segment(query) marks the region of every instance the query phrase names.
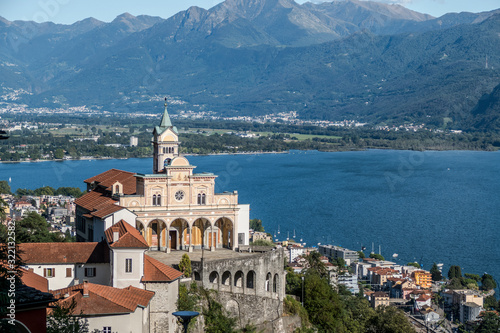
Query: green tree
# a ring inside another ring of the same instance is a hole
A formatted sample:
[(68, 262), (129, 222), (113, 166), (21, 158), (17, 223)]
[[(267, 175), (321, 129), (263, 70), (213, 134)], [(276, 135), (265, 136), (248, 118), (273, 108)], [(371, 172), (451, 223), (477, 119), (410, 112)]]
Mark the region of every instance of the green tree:
[(45, 187), (38, 188), (35, 190), (34, 191), (34, 195), (39, 196), (44, 195), (48, 195), (52, 196), (56, 193), (55, 192), (54, 188), (53, 188), (49, 186), (45, 186)]
[(407, 263), (407, 266), (412, 266), (417, 268), (421, 268), (419, 264), (416, 262), (411, 262)]
[(497, 286), (497, 285), (492, 275), (486, 273), (482, 276), (481, 281), (481, 289), (484, 290), (492, 290), (496, 288)]
[(432, 280), (435, 281), (441, 281), (442, 279), (442, 274), (439, 268), (435, 262), (434, 263), (432, 267), (431, 266), (430, 272), (432, 276)]
[(9, 184), (8, 181), (4, 180), (0, 181), (0, 194), (11, 194), (11, 189)]
[(392, 306), (386, 307), (378, 307), (376, 310), (376, 315), (372, 317), (369, 321), (367, 325), (367, 332), (394, 333), (405, 333), (416, 332), (414, 328), (408, 320), (402, 311)]
[(75, 309), (77, 304), (73, 298), (72, 301), (68, 306), (61, 306), (60, 304), (56, 304), (56, 306), (51, 313), (47, 318), (47, 333), (85, 333), (89, 332), (88, 323), (80, 316), (74, 314)]
[(255, 231), (260, 232), (265, 232), (264, 228), (260, 219), (251, 219), (249, 222), (249, 228)]
[(258, 246), (264, 246), (273, 247), (276, 245), (271, 241), (263, 239), (259, 239), (251, 243), (251, 245)]
[(484, 314), (482, 319), (479, 325), (474, 331), (474, 333), (489, 333), (500, 332), (500, 319), (496, 313), (488, 312)]
[(184, 253), (179, 264), (179, 270), (183, 273), (185, 277), (187, 277), (191, 276), (192, 270), (191, 261), (188, 254)]
[(205, 328), (205, 332), (210, 333), (232, 333), (237, 331), (235, 329), (236, 325), (236, 318), (231, 318), (219, 302), (215, 301), (211, 295), (211, 291), (204, 289), (200, 289), (205, 302), (206, 306), (203, 307), (202, 312), (204, 318)]
[(326, 276), (326, 267), (324, 263), (320, 260), (321, 256), (320, 252), (315, 251), (308, 254), (305, 258), (307, 261), (309, 267), (308, 268), (308, 273), (314, 272), (322, 277)]
[(462, 276), (461, 270), (460, 266), (452, 265), (454, 266), (451, 266), (448, 272), (448, 278), (450, 279), (457, 278), (461, 278)]
[(197, 305), (200, 299), (198, 291), (197, 285), (194, 281), (189, 288), (186, 285), (182, 284), (179, 285), (179, 291), (177, 303), (177, 307), (178, 311), (194, 311), (198, 310)]
[(476, 281), (476, 282), (480, 282), (481, 281), (481, 277), (479, 275), (475, 274), (465, 273), (464, 276), (465, 277), (469, 279), (472, 279)]
[(363, 251), (357, 251), (359, 258), (364, 259), (365, 257), (365, 255)]
[(306, 275), (305, 282), (305, 289), (304, 306), (308, 313), (311, 323), (317, 327), (320, 331), (327, 332), (341, 332), (345, 331), (343, 321), (341, 317), (343, 310), (343, 305), (341, 300), (337, 293), (332, 289), (326, 278), (322, 278), (318, 273), (309, 269)]
[(7, 215), (6, 214), (6, 210), (8, 206), (7, 202), (2, 198), (0, 196), (0, 222), (2, 222), (6, 219)]
[(50, 226), (44, 218), (35, 212), (30, 212), (20, 221), (16, 223), (16, 241), (19, 241), (21, 243), (29, 243), (52, 242), (62, 242), (65, 240), (64, 236), (57, 233), (52, 233), (48, 231)]
[(385, 260), (385, 258), (380, 254), (374, 253), (370, 253), (369, 257), (372, 258), (380, 260)]
[(54, 158), (57, 159), (62, 159), (64, 156), (64, 150), (62, 148), (58, 148), (54, 153)]

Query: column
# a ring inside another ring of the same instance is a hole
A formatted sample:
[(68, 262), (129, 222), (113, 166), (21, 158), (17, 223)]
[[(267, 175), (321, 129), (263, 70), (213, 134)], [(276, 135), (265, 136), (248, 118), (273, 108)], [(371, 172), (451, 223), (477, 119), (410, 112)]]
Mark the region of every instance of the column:
[(192, 243), (192, 225), (191, 228), (188, 224), (189, 232), (189, 243), (188, 252), (193, 252)]

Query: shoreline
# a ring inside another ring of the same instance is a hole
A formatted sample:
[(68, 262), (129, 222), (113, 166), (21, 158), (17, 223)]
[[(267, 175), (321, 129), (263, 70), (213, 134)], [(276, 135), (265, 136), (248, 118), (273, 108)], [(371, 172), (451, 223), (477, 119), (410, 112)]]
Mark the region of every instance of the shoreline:
[[(426, 152), (430, 151), (434, 152), (457, 151), (484, 152), (498, 152), (499, 150), (478, 150), (456, 149), (426, 149), (422, 150), (406, 149), (385, 148), (379, 147), (381, 148), (367, 148), (359, 149), (337, 150), (326, 151), (320, 150), (303, 150), (297, 149), (297, 151), (302, 151), (306, 152), (308, 151), (331, 152), (331, 153), (338, 152), (350, 152), (374, 150), (384, 150), (407, 151)], [(151, 156), (137, 157), (93, 157), (86, 156), (76, 159), (61, 159), (18, 161), (0, 161), (0, 164), (30, 163), (53, 162), (78, 161), (105, 160), (126, 160), (134, 158), (151, 158)], [(181, 154), (183, 156), (209, 156), (232, 155), (251, 155), (274, 154), (289, 154), (290, 150), (286, 151), (255, 152), (218, 153), (202, 154), (189, 153)]]

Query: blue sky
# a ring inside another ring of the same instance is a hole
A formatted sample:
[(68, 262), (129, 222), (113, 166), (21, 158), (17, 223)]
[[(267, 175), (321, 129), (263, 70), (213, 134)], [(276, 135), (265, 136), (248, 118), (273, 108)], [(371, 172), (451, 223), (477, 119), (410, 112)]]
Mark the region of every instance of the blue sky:
[[(167, 18), (193, 5), (208, 9), (223, 1), (220, 0), (94, 0), (0, 0), (0, 16), (10, 20), (31, 20), (39, 22), (48, 21), (59, 23), (70, 24), (88, 17), (92, 17), (107, 22), (111, 21), (117, 16), (125, 12), (135, 15), (143, 14)], [(440, 16), (449, 12), (459, 12), (463, 11), (476, 12), (487, 11), (500, 8), (500, 0), (374, 0), (379, 2), (400, 4), (410, 9), (436, 16)], [(299, 3), (304, 3), (306, 0), (295, 0)], [(321, 0), (314, 0), (314, 2), (321, 2)]]

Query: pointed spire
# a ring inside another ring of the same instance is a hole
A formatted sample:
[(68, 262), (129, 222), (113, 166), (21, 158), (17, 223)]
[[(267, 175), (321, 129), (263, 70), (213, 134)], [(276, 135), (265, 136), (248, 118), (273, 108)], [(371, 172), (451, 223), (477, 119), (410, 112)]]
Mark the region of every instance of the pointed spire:
[(160, 127), (164, 128), (171, 127), (172, 127), (172, 124), (170, 118), (168, 114), (167, 107), (167, 98), (165, 97), (164, 109), (164, 113), (161, 120)]

